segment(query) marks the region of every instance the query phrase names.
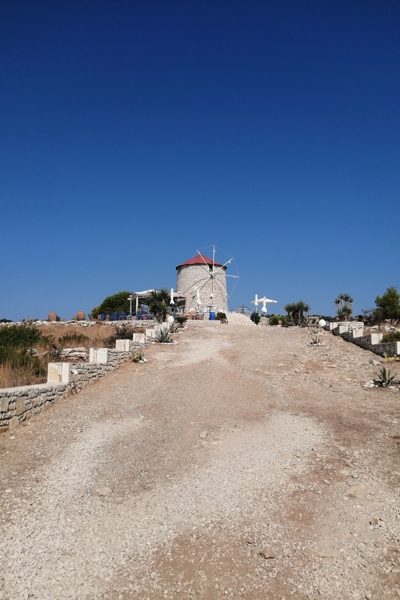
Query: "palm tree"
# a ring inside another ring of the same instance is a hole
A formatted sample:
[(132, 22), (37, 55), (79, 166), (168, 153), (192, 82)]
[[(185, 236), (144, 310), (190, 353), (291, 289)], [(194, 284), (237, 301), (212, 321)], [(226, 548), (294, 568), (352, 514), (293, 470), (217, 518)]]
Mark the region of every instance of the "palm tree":
[(168, 303), (169, 299), (169, 294), (167, 288), (162, 288), (159, 290), (155, 290), (151, 291), (149, 296), (146, 298), (145, 302), (148, 306), (149, 311), (154, 317), (157, 322), (162, 323), (170, 312), (170, 308)]
[(294, 325), (302, 325), (304, 321), (305, 315), (307, 315), (310, 310), (310, 306), (302, 301), (295, 303), (287, 304), (284, 308), (291, 320)]
[(293, 325), (295, 325), (294, 312), (295, 314), (295, 303), (290, 303), (286, 305), (285, 304), (284, 309), (287, 313), (289, 318)]
[(348, 294), (344, 293), (339, 295), (334, 302), (336, 307), (338, 318), (342, 320), (347, 321), (353, 312), (353, 305), (354, 299)]

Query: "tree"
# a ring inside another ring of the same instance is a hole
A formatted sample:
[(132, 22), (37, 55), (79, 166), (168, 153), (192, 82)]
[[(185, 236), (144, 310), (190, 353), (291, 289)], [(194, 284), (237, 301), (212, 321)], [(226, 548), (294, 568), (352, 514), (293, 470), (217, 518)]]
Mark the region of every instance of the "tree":
[(130, 304), (128, 298), (132, 292), (122, 291), (113, 295), (106, 297), (101, 304), (97, 307), (93, 308), (91, 314), (93, 319), (97, 318), (99, 314), (111, 314), (117, 312), (129, 312), (130, 308)]
[(151, 291), (149, 295), (144, 302), (148, 307), (149, 311), (154, 317), (157, 322), (162, 323), (165, 319), (170, 310), (169, 302), (170, 298), (168, 290), (165, 287), (159, 290), (155, 290)]
[(377, 296), (375, 302), (377, 306), (376, 313), (379, 313), (380, 320), (387, 319), (395, 320), (400, 318), (400, 295), (396, 287), (388, 287), (385, 293), (381, 297)]
[(354, 299), (348, 294), (340, 294), (335, 300), (334, 302), (336, 306), (337, 314), (338, 318), (341, 320), (347, 321), (353, 312), (353, 305)]
[(285, 309), (288, 315), (293, 325), (302, 325), (306, 316), (310, 310), (310, 306), (302, 301), (301, 300), (296, 303), (291, 303), (284, 306), (284, 311)]

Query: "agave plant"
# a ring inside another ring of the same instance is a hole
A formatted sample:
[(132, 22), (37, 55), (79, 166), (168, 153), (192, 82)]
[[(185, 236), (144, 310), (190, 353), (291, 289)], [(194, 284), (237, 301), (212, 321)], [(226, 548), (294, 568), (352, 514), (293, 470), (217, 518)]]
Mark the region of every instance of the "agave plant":
[(396, 375), (391, 375), (390, 369), (386, 367), (382, 367), (382, 368), (379, 373), (379, 378), (376, 383), (381, 387), (389, 387), (394, 384), (393, 383), (395, 379)]
[(159, 343), (172, 343), (173, 341), (171, 337), (170, 332), (166, 329), (161, 329), (157, 335), (156, 337), (156, 341)]

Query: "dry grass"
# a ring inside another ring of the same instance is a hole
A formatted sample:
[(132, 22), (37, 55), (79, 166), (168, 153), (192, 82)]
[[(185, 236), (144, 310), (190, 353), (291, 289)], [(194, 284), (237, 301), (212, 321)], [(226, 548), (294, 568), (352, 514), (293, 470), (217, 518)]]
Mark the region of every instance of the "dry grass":
[(32, 385), (46, 382), (46, 376), (36, 376), (31, 366), (14, 367), (10, 361), (8, 361), (3, 364), (0, 364), (0, 388), (5, 388), (28, 385)]
[[(92, 348), (106, 347), (115, 348), (115, 340), (118, 336), (115, 328), (99, 323), (92, 327), (79, 327), (67, 325), (62, 325), (58, 323), (52, 323), (52, 324), (40, 327), (40, 332), (49, 339), (34, 346), (41, 366), (41, 374), (37, 375), (37, 364), (35, 369), (34, 365), (15, 366), (12, 360), (7, 360), (2, 364), (0, 364), (0, 388), (6, 388), (19, 386), (39, 384), (47, 382), (47, 366), (49, 362), (59, 362), (64, 359), (56, 358), (50, 353), (54, 349), (53, 344), (58, 347), (60, 346), (59, 339), (70, 336), (70, 340), (63, 340), (61, 345), (63, 348), (84, 347), (88, 350)], [(145, 328), (134, 328), (134, 332), (144, 332)], [(76, 336), (85, 336), (85, 338), (76, 342)], [(127, 331), (127, 335), (131, 336), (133, 328), (131, 332)]]

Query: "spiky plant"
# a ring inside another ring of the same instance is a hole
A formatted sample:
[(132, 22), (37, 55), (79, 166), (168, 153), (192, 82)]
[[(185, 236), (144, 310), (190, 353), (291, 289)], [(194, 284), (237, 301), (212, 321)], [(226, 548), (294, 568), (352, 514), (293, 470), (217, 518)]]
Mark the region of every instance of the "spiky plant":
[(382, 367), (382, 368), (379, 373), (379, 379), (377, 380), (377, 384), (382, 387), (388, 387), (392, 386), (395, 379), (396, 375), (391, 375), (390, 369), (386, 367)]
[(185, 323), (187, 322), (188, 318), (188, 317), (184, 315), (180, 315), (176, 317), (176, 320), (181, 328), (183, 328)]
[(157, 335), (156, 337), (156, 341), (159, 343), (172, 343), (173, 341), (171, 337), (170, 332), (166, 329), (161, 329)]

